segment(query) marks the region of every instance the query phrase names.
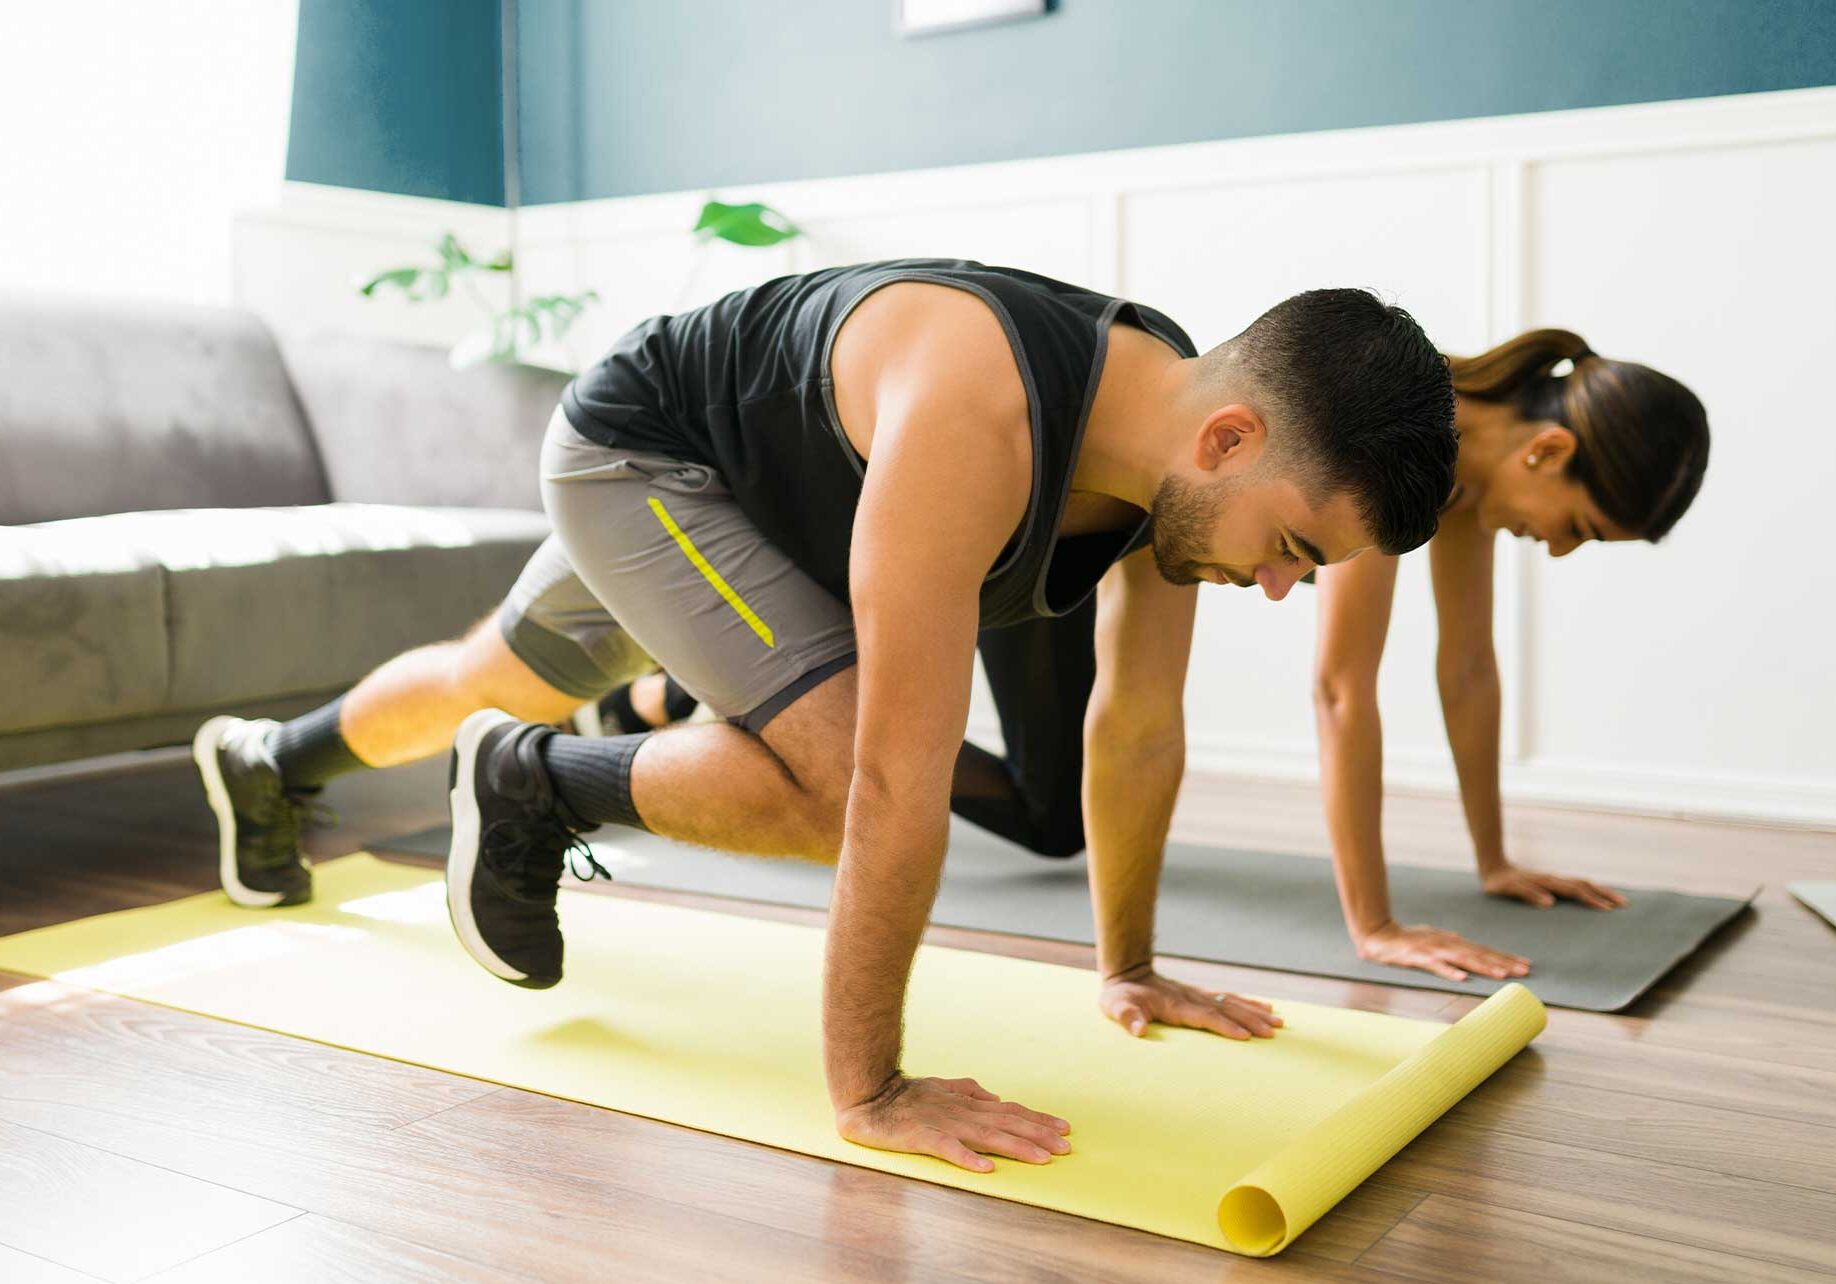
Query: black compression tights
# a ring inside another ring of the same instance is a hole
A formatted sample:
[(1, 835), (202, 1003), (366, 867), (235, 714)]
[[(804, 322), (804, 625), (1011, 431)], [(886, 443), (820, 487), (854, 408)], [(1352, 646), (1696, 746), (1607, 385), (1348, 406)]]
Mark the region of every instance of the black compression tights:
[(1082, 723), (1095, 676), (1095, 599), (1068, 615), (981, 633), (978, 646), (997, 710), (1008, 755), (1004, 759), (966, 742), (958, 756), (953, 783), (952, 810), (964, 819), (1039, 854), (1056, 857), (1073, 856), (1085, 846), (1080, 792), (1083, 761)]

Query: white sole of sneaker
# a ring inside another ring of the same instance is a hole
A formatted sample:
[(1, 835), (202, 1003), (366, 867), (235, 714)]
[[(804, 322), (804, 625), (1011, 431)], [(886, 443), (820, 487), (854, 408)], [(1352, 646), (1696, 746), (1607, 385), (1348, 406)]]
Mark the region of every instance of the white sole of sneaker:
[(284, 893), (262, 891), (245, 886), (239, 878), (236, 859), (237, 830), (234, 810), (221, 772), (218, 751), (224, 736), (240, 719), (225, 715), (212, 718), (201, 726), (194, 737), (192, 755), (203, 783), (207, 799), (219, 825), (219, 875), (223, 890), (235, 904), (249, 908), (272, 908), (283, 899)]
[(473, 783), (479, 746), (485, 735), (498, 726), (515, 723), (515, 719), (500, 710), (486, 708), (468, 716), (455, 735), (449, 782), (449, 802), (452, 837), (446, 869), (446, 894), (449, 918), (462, 946), (473, 959), (492, 974), (514, 984), (528, 986), (528, 975), (500, 958), (484, 940), (471, 910), (471, 889), (479, 853), (480, 819)]

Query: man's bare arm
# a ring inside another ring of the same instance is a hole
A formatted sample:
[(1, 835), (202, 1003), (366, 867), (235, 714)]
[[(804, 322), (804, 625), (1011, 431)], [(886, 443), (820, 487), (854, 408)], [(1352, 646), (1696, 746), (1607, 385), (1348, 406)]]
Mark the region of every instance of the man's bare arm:
[(1104, 982), (1099, 1003), (1106, 1014), (1137, 1036), (1153, 1021), (1202, 1028), (1235, 1038), (1268, 1034), (1281, 1023), (1264, 1003), (1204, 992), (1158, 975), (1153, 970), (1153, 924), (1165, 842), (1184, 767), (1185, 735), (1183, 703), (1197, 588), (1170, 585), (1158, 576), (1150, 551), (1142, 550), (1111, 569), (1099, 588), (1096, 680), (1085, 722), (1084, 809), (1099, 966)]
[(1151, 966), (1155, 906), (1165, 840), (1184, 767), (1185, 737), (1183, 698), (1197, 588), (1167, 584), (1155, 573), (1151, 550), (1142, 550), (1111, 569), (1099, 586), (1096, 679), (1085, 718), (1085, 762), (1083, 798), (1099, 967), (1106, 978)]
[(841, 1134), (863, 1144), (935, 1155), (979, 1172), (992, 1168), (983, 1151), (1040, 1163), (1065, 1150), (1065, 1122), (1003, 1101), (970, 1080), (909, 1079), (900, 1064), (903, 1003), (909, 970), (935, 894), (947, 836), (951, 776), (967, 716), (982, 579), (1024, 514), (1031, 487), (1031, 447), (1024, 394), (998, 322), (985, 308), (942, 335), (928, 327), (913, 340), (924, 351), (878, 390), (870, 464), (854, 531), (849, 575), (861, 663), (854, 774), (831, 913), (824, 973), (824, 1052), (829, 1086)]

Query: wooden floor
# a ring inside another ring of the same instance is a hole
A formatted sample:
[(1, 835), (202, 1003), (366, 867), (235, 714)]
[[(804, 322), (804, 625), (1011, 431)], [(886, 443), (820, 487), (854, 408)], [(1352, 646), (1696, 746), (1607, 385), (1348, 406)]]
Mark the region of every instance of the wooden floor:
[[(1513, 816), (1512, 845), (1520, 860), (1640, 884), (1713, 892), (1767, 884), (1755, 908), (1623, 1016), (1552, 1011), (1548, 1032), (1274, 1261), (1259, 1261), (55, 985), (0, 976), (0, 1279), (12, 1284), (80, 1280), (243, 1281), (776, 1280), (1285, 1280), (1386, 1281), (1830, 1280), (1836, 1273), (1836, 931), (1785, 896), (1788, 878), (1836, 878), (1836, 835), (1524, 810)], [(213, 887), (211, 831), (182, 764), (0, 791), (0, 934)], [(1179, 831), (1272, 850), (1323, 851), (1316, 802), (1300, 788), (1215, 784), (1186, 804)], [(1451, 1021), (1473, 1002), (1445, 994), (1166, 960), (1166, 971), (1213, 986)], [(437, 776), (425, 771), (373, 777), (338, 790), (344, 825), (314, 840), (325, 855), (439, 820)], [(1467, 859), (1456, 811), (1446, 801), (1397, 799), (1388, 823), (1395, 859), (1456, 866)], [(1089, 950), (958, 931), (933, 932), (938, 941), (1088, 967)]]

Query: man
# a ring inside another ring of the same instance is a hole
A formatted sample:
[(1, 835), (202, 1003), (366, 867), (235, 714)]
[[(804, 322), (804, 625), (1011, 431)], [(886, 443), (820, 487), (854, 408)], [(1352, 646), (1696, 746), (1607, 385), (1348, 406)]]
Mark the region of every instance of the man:
[[(1453, 479), (1452, 398), (1444, 363), (1410, 317), (1358, 290), (1298, 295), (1202, 358), (1174, 323), (1154, 311), (1025, 273), (962, 262), (905, 260), (784, 278), (685, 315), (646, 322), (566, 392), (543, 457), (545, 499), (566, 561), (617, 626), (592, 645), (651, 657), (729, 722), (595, 740), (489, 710), (467, 717), (456, 738), (448, 902), (464, 947), (499, 977), (536, 988), (560, 980), (562, 941), (553, 907), (564, 854), (581, 830), (613, 821), (728, 850), (839, 861), (825, 973), (825, 1062), (840, 1131), (863, 1144), (929, 1153), (984, 1172), (993, 1153), (1041, 1163), (1066, 1149), (1064, 1121), (998, 1100), (970, 1080), (907, 1079), (898, 1068), (904, 982), (937, 884), (978, 631), (1063, 615), (1098, 594), (1096, 682), (1087, 716), (1084, 788), (1104, 1011), (1136, 1034), (1155, 1019), (1241, 1037), (1271, 1034), (1280, 1019), (1254, 1001), (1204, 994), (1152, 973), (1151, 926), (1161, 847), (1183, 760), (1181, 706), (1196, 582), (1255, 584), (1277, 600), (1308, 570), (1373, 545), (1399, 553), (1426, 540)], [(220, 796), (261, 752), (238, 739), (200, 737), (200, 765)], [(322, 724), (272, 735), (274, 760), (330, 745)], [(543, 575), (526, 573), (518, 591), (539, 596)], [(428, 701), (425, 731), (448, 716)]]

